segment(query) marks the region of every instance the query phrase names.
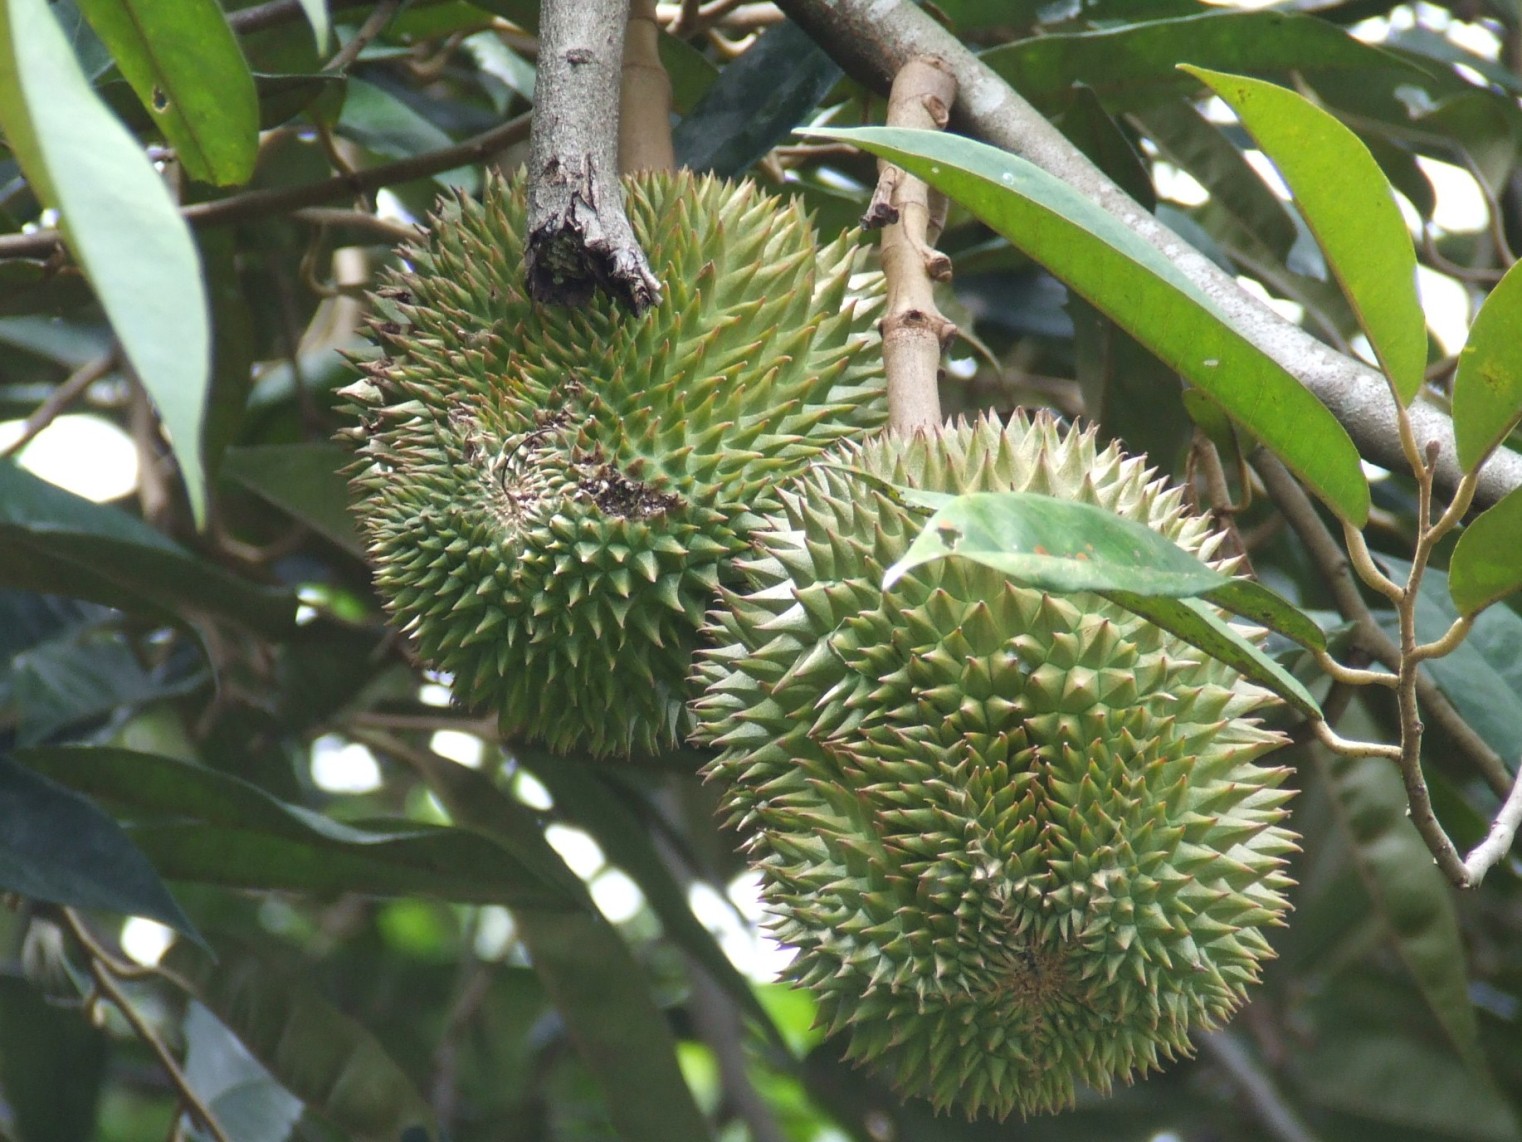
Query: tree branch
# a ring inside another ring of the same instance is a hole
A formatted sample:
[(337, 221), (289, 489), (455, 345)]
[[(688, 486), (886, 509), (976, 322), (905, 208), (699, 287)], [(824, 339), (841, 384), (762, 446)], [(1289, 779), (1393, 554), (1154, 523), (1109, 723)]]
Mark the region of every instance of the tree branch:
[[(467, 164), (484, 161), (529, 135), (531, 114), (524, 114), (448, 148), (347, 173), (316, 183), (249, 191), (212, 201), (187, 205), (180, 213), (194, 227), (232, 224), (371, 193), (380, 188), (429, 176)], [(52, 229), (0, 236), (0, 259), (49, 256), (58, 248), (62, 239), (59, 231)]]
[[(1405, 467), (1396, 408), (1386, 380), (1376, 371), (1328, 347), (1240, 289), (1235, 280), (1132, 200), (990, 68), (910, 0), (777, 0), (778, 6), (798, 23), (852, 76), (886, 96), (893, 77), (909, 59), (925, 54), (944, 59), (959, 83), (953, 125), (1023, 157), (1080, 190), (1159, 250), (1212, 299), (1238, 332), (1295, 376), (1323, 402), (1346, 428), (1365, 457), (1389, 468)], [(1460, 482), (1450, 418), (1438, 408), (1418, 402), (1408, 410), (1416, 438), (1423, 450), (1433, 441), (1439, 447), (1438, 482), (1450, 494)], [(1488, 461), (1481, 474), (1476, 502), (1486, 507), (1522, 484), (1522, 454), (1501, 450)]]
[[(945, 197), (931, 191), (927, 184), (886, 160), (879, 160), (879, 181), (863, 223), (866, 228), (882, 226), (881, 260), (887, 283), (886, 312), (881, 324), (890, 426), (899, 433), (938, 428), (941, 422), (938, 383), (942, 351), (956, 335), (956, 326), (939, 311), (934, 298), (933, 281), (951, 278), (951, 259), (933, 248), (944, 221)], [(888, 125), (925, 129), (944, 129), (955, 94), (956, 81), (938, 59), (917, 57), (905, 64), (893, 81), (887, 116)]]
[(617, 162), (620, 74), (629, 0), (543, 0), (540, 19), (540, 47), (528, 173), (528, 227), (525, 264), (529, 292), (540, 303), (583, 306), (599, 285), (637, 313), (659, 300), (660, 288), (624, 212)]

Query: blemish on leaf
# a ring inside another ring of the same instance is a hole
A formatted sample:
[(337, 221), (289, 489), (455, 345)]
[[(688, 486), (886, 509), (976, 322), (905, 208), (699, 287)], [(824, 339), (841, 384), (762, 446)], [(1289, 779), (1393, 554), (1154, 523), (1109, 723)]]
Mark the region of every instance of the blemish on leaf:
[(170, 105), (169, 98), (162, 88), (155, 86), (152, 91), (151, 96), (152, 109), (157, 113), (162, 114), (167, 111)]

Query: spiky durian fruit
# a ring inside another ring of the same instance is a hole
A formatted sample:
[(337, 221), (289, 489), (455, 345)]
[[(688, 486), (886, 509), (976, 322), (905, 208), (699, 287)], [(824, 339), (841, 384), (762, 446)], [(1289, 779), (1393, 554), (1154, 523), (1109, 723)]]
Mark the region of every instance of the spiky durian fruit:
[(665, 290), (660, 303), (636, 319), (603, 296), (577, 311), (533, 305), (522, 286), (524, 188), (492, 181), (482, 202), (458, 201), (445, 207), (380, 300), (383, 319), (374, 334), (384, 353), (346, 393), (360, 419), (352, 487), (380, 590), (428, 663), (453, 675), (456, 697), (470, 705), (496, 708), (504, 728), (564, 751), (577, 748), (598, 756), (653, 752), (681, 744), (689, 732), (685, 686), (703, 614), (762, 510), (775, 506), (774, 487), (825, 448), (884, 419), (878, 353), (867, 345), (881, 287), (851, 292), (856, 250), (844, 238), (821, 248), (802, 210), (755, 187), (682, 173), (639, 175), (625, 181), (628, 215)]
[(1190, 1050), (1187, 1034), (1229, 1017), (1271, 951), (1260, 929), (1280, 922), (1286, 903), (1283, 770), (1254, 763), (1282, 742), (1253, 718), (1272, 697), (1153, 625), (1092, 594), (1048, 595), (962, 559), (922, 565), (884, 592), (881, 581), (925, 521), (883, 488), (883, 482), (944, 492), (1025, 491), (1084, 501), (1145, 523), (1204, 558), (1220, 539), (1140, 462), (1042, 417), (988, 420), (910, 439), (876, 438), (805, 475), (783, 492), (784, 510), (757, 537), (762, 554), (744, 564), (753, 589), (725, 593), (697, 672), (707, 691), (697, 704), (702, 735), (723, 751), (709, 768), (761, 874), (776, 936), (798, 950), (790, 973), (817, 996), (822, 1023), (849, 1034), (848, 1055), (881, 1069), (901, 1089), (974, 1114), (1044, 1113), (1071, 1104), (1078, 1083), (1101, 1090)]

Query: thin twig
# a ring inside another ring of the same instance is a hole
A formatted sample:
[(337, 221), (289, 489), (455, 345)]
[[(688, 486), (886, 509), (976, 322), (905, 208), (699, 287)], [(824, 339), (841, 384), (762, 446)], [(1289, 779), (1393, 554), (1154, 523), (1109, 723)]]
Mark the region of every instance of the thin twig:
[(88, 969), (96, 987), (118, 1009), (133, 1031), (153, 1052), (168, 1077), (182, 1103), (207, 1130), (217, 1142), (231, 1142), (216, 1117), (195, 1091), (181, 1067), (159, 1034), (144, 1018), (122, 988), (113, 965), (115, 959), (91, 934), (80, 916), (72, 908), (63, 908), (61, 912), (70, 931), (89, 957)]
[[(1303, 489), (1278, 459), (1261, 449), (1252, 460), (1262, 482), (1282, 515), (1299, 536), (1314, 565), (1318, 568), (1340, 614), (1353, 625), (1353, 638), (1358, 647), (1391, 670), (1399, 669), (1400, 650), (1380, 625), (1365, 602), (1350, 571), (1348, 559)], [(1417, 674), (1417, 697), (1433, 722), (1440, 726), (1499, 796), (1506, 796), (1512, 781), (1499, 755), (1478, 735), (1426, 673)]]
[(322, 70), (328, 73), (345, 74), (367, 45), (377, 37), (398, 11), (402, 0), (381, 0), (357, 30), (353, 36), (329, 61)]
[(1478, 886), (1487, 872), (1509, 852), (1522, 819), (1522, 762), (1519, 762), (1519, 771), (1511, 791), (1492, 823), (1485, 839), (1473, 849), (1464, 861), (1464, 869), (1469, 887)]
[[(526, 113), (454, 146), (367, 168), (319, 182), (295, 186), (254, 190), (211, 201), (184, 206), (180, 212), (187, 222), (196, 227), (232, 224), (330, 202), (347, 197), (369, 194), (384, 187), (426, 177), (461, 166), (484, 161), (529, 136), (531, 113)], [(0, 259), (47, 256), (56, 250), (63, 237), (55, 228), (11, 235), (0, 235)]]
[(7, 458), (16, 454), (50, 425), (89, 389), (90, 385), (111, 371), (117, 360), (117, 350), (114, 346), (111, 350), (85, 363), (50, 392), (25, 421), (20, 436), (0, 450), (0, 458)]
[(1399, 763), (1402, 759), (1401, 746), (1367, 742), (1343, 738), (1324, 719), (1316, 719), (1311, 723), (1315, 738), (1333, 752), (1346, 757), (1378, 757)]

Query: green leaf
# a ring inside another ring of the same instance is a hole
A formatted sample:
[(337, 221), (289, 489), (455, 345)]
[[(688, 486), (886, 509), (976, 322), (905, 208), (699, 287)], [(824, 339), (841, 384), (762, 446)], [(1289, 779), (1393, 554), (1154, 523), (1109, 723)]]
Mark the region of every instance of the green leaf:
[(116, 822), (83, 797), (0, 754), (0, 888), (36, 899), (73, 907), (105, 910), (155, 919), (198, 940), (195, 929), (159, 879), (157, 873)]
[(92, 91), (45, 0), (0, 0), (0, 129), (40, 199), (58, 210), (67, 246), (84, 269), (129, 359), (164, 421), (197, 525), (205, 522), (206, 498), (200, 438), (210, 367), (209, 309), (194, 242), (161, 178), (134, 139), (110, 115)]
[(241, 185), (252, 175), (258, 144), (259, 112), (253, 77), (219, 6), (211, 0), (76, 0), (80, 9), (116, 61), (122, 73), (192, 178), (222, 186)]
[(1387, 179), (1369, 151), (1352, 131), (1298, 93), (1268, 82), (1181, 64), (1181, 69), (1201, 79), (1233, 108), (1243, 125), (1279, 171), (1351, 304), (1398, 399), (1407, 406), (1421, 390), (1427, 357), (1426, 322), (1417, 294), (1415, 250)]
[(9, 1111), (9, 1125), (14, 1126), (17, 1138), (32, 1142), (93, 1142), (97, 1137), (97, 1113), (111, 1048), (106, 1033), (20, 976), (5, 974), (0, 975), (0, 1095)]
[(1473, 615), (1502, 598), (1522, 588), (1522, 562), (1517, 558), (1522, 549), (1522, 487), (1513, 491), (1477, 517), (1464, 528), (1450, 558), (1449, 589), (1454, 603), (1462, 615)]
[(806, 132), (812, 135), (843, 139), (894, 161), (960, 203), (1083, 295), (1194, 385), (1212, 395), (1222, 407), (1280, 457), (1341, 518), (1360, 526), (1369, 514), (1369, 493), (1356, 447), (1332, 414), (1281, 366), (1247, 341), (1168, 257), (1067, 184), (1022, 159), (987, 145), (944, 133), (883, 128)]
[(549, 908), (564, 907), (581, 886), (555, 861), (530, 865), (491, 840), (468, 830), (426, 826), (408, 821), (342, 823), (302, 807), (283, 802), (246, 781), (193, 762), (113, 747), (72, 746), (35, 748), (17, 754), (29, 767), (68, 786), (144, 815), (146, 821), (132, 828), (132, 837), (166, 877), (247, 889), (302, 891), (325, 895), (357, 892), (384, 896), (423, 895), (442, 900)]
[(301, 8), (313, 32), (315, 49), (319, 55), (326, 53), (331, 32), (331, 23), (326, 0), (299, 0)]
[[(1095, 505), (1033, 493), (987, 492), (933, 497), (936, 510), (900, 560), (885, 572), (884, 587), (890, 586), (915, 566), (940, 558), (959, 555), (1000, 571), (1025, 586), (1056, 592), (1091, 591), (1174, 599), (1196, 596), (1251, 619), (1307, 646), (1324, 647), (1326, 640), (1316, 624), (1279, 596), (1253, 580), (1222, 575), (1154, 529)], [(1177, 608), (1161, 608), (1177, 622), (1197, 625)], [(905, 498), (925, 500), (925, 493), (899, 487)]]
[(1399, 955), (1419, 987), (1425, 1001), (1461, 1058), (1478, 1074), (1486, 1071), (1473, 1005), (1469, 1001), (1464, 948), (1452, 895), (1408, 814), (1405, 791), (1398, 771), (1385, 759), (1333, 756), (1322, 765), (1362, 879)]
[[(375, 153), (395, 158), (405, 158), (454, 146), (454, 140), (439, 127), (388, 91), (376, 85), (350, 78), (344, 105), (337, 126), (339, 133), (354, 140)], [(469, 165), (434, 174), (433, 179), (440, 187), (455, 188), (474, 194), (479, 190), (479, 172)]]
[(368, 1030), (336, 1008), (302, 977), (274, 970), (250, 951), (227, 946), (219, 939), (216, 962), (185, 942), (176, 942), (160, 961), (159, 969), (212, 1012), (287, 1089), (327, 1117), (346, 1134), (367, 1142), (395, 1142), (407, 1131), (422, 1128), (430, 1139), (441, 1137), (431, 1111), (409, 1078)]
[(1486, 298), (1473, 322), (1465, 345), (1460, 353), (1452, 387), (1452, 413), (1459, 464), (1465, 472), (1474, 471), (1522, 418), (1522, 341), (1516, 334), (1522, 326), (1522, 269), (1514, 264)]
[[(619, 1137), (629, 1142), (706, 1142), (710, 1133), (676, 1062), (676, 1042), (629, 947), (587, 898), (579, 911), (552, 913), (521, 909), (515, 915), (519, 934), (545, 989), (565, 1020), (581, 1060), (599, 1084)], [(417, 758), (430, 789), (457, 822), (512, 843), (539, 848), (548, 859), (558, 860), (529, 811), (501, 791), (483, 774), (431, 754)]]
[(225, 474), (350, 553), (364, 558), (367, 552), (349, 510), (347, 484), (340, 472), (351, 460), (345, 450), (334, 444), (311, 443), (256, 446), (228, 450), (224, 463)]
[(32, 590), (72, 595), (126, 610), (185, 621), (204, 610), (246, 627), (278, 637), (289, 632), (294, 622), (295, 597), (283, 591), (257, 586), (203, 560), (126, 512), (83, 499), (8, 463), (0, 463), (0, 545), (6, 556), (0, 563), (0, 583)]
[(747, 981), (734, 966), (711, 933), (693, 914), (685, 893), (658, 850), (649, 825), (631, 808), (630, 801), (640, 796), (632, 791), (617, 791), (588, 764), (569, 758), (534, 753), (533, 771), (548, 789), (558, 809), (595, 838), (607, 856), (634, 880), (661, 923), (664, 933), (696, 962), (777, 1045), (786, 1048), (780, 1034)]

